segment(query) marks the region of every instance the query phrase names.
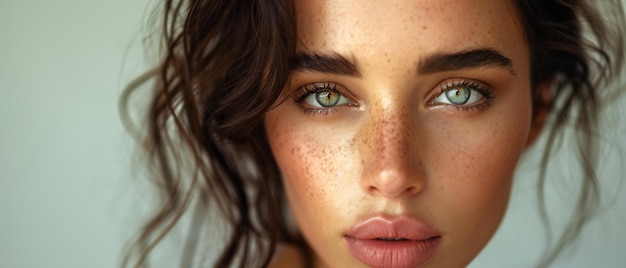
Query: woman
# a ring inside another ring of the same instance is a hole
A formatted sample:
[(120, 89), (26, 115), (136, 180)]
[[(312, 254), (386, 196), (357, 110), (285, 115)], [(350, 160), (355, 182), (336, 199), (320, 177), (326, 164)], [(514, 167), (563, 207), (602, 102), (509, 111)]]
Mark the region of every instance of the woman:
[[(147, 144), (165, 201), (161, 210), (146, 226), (136, 242), (137, 266), (141, 265), (152, 248), (193, 204), (197, 220), (214, 201), (233, 231), (215, 265), (219, 267), (239, 266), (334, 267), (460, 267), (468, 264), (491, 238), (506, 211), (515, 167), (520, 156), (542, 131), (547, 115), (552, 115), (546, 159), (557, 133), (571, 116), (583, 137), (589, 137), (597, 121), (600, 87), (623, 62), (620, 32), (602, 20), (596, 10), (584, 1), (377, 1), (300, 1), (213, 1), (165, 1), (164, 35), (165, 59), (156, 71), (157, 91), (150, 108)], [(594, 144), (587, 143), (581, 147), (582, 172), (586, 175), (578, 206), (580, 214), (542, 265), (546, 265), (569, 240), (575, 237), (591, 210), (597, 194), (592, 165)], [(582, 36), (583, 21), (597, 37), (598, 43), (589, 43)], [(182, 267), (195, 250), (195, 243), (188, 243)], [(600, 79), (594, 81), (590, 68), (599, 68)], [(191, 163), (192, 175), (184, 175), (182, 167)], [(622, 20), (621, 7), (614, 8), (616, 20)], [(289, 224), (292, 215), (296, 226)]]

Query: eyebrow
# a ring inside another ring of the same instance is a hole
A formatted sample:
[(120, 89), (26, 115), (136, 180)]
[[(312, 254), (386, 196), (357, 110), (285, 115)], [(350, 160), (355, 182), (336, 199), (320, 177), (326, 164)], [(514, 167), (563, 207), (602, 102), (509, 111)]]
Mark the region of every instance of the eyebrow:
[[(423, 75), (441, 72), (489, 66), (502, 68), (508, 70), (512, 75), (516, 75), (512, 65), (512, 60), (504, 56), (496, 50), (487, 48), (462, 51), (448, 54), (439, 53), (426, 56), (417, 67), (417, 74)], [(347, 58), (337, 53), (324, 54), (316, 53), (297, 53), (290, 61), (290, 66), (292, 71), (304, 71), (317, 72), (358, 77), (362, 76), (355, 61)]]
[(511, 59), (507, 58), (497, 51), (493, 49), (473, 49), (450, 54), (434, 54), (425, 57), (418, 66), (418, 74), (421, 75), (472, 68), (484, 67), (489, 66), (502, 68), (507, 70), (513, 75), (517, 75), (513, 69)]
[(337, 53), (327, 54), (320, 54), (316, 53), (312, 54), (304, 53), (298, 53), (290, 61), (290, 66), (292, 71), (308, 71), (325, 73), (360, 77), (362, 76), (354, 60), (350, 60), (343, 56)]

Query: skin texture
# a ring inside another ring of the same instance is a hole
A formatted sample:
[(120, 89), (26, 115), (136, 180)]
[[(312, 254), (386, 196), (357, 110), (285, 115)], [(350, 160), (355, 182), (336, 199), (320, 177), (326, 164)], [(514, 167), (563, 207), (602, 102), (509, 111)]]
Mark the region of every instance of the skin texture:
[[(375, 216), (407, 216), (425, 222), (442, 235), (434, 255), (424, 265), (430, 267), (460, 267), (468, 264), (488, 242), (500, 223), (507, 206), (515, 166), (525, 147), (531, 126), (531, 99), (528, 52), (515, 10), (507, 1), (492, 0), (426, 1), (334, 1), (304, 0), (296, 2), (298, 29), (298, 52), (340, 55), (354, 63), (360, 72), (360, 76), (306, 70), (294, 71), (284, 93), (287, 98), (265, 116), (265, 124), (269, 143), (282, 174), (288, 200), (297, 224), (313, 251), (316, 267), (357, 267), (365, 266), (350, 254), (344, 240), (345, 233), (353, 226)], [(423, 74), (416, 71), (423, 60), (434, 54), (443, 54), (484, 48), (493, 49), (512, 61), (511, 68), (489, 65)], [(457, 83), (461, 81), (477, 81), (491, 90), (491, 97), (461, 107), (441, 102), (442, 85)], [(335, 107), (319, 109), (304, 101), (296, 102), (304, 85), (330, 81), (345, 98)]]

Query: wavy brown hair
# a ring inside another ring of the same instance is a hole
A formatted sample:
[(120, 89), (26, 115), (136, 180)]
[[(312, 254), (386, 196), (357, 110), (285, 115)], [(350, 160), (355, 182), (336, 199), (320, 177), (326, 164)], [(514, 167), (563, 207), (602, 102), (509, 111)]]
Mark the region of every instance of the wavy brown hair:
[[(146, 223), (128, 250), (122, 266), (145, 267), (151, 251), (187, 212), (193, 214), (190, 235), (183, 252), (181, 266), (189, 267), (197, 248), (196, 230), (202, 228), (208, 209), (215, 206), (230, 228), (229, 236), (214, 265), (218, 267), (266, 267), (279, 243), (292, 244), (307, 252), (306, 242), (299, 236), (289, 231), (286, 204), (279, 171), (268, 146), (262, 121), (265, 114), (279, 98), (291, 72), (291, 61), (296, 45), (296, 15), (291, 1), (276, 0), (258, 1), (164, 0), (160, 20), (163, 51), (162, 61), (157, 67), (129, 85), (120, 104), (122, 118), (130, 130), (136, 134), (130, 121), (128, 101), (132, 92), (148, 81), (155, 81), (142, 143), (148, 156), (152, 178), (162, 198), (159, 209)], [(514, 0), (530, 51), (534, 119), (536, 124), (542, 112), (550, 112), (555, 119), (547, 131), (547, 145), (541, 162), (539, 199), (541, 215), (547, 223), (543, 186), (551, 153), (557, 147), (555, 140), (569, 121), (577, 130), (582, 178), (576, 214), (539, 266), (546, 266), (577, 236), (598, 205), (598, 182), (594, 168), (597, 155), (594, 135), (597, 131), (601, 101), (600, 92), (619, 72), (624, 60), (623, 41), (624, 13), (619, 1), (608, 1), (610, 14), (602, 13), (587, 1), (575, 0)], [(539, 92), (542, 83), (554, 83), (550, 92)], [(595, 37), (594, 41), (585, 38), (583, 34)]]

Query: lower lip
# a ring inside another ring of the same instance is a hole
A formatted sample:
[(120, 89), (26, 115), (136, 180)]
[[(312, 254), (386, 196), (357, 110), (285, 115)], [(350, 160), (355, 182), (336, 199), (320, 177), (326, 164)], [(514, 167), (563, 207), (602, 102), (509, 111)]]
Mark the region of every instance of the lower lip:
[(349, 236), (344, 237), (350, 252), (353, 256), (368, 266), (373, 267), (417, 267), (428, 261), (435, 251), (440, 241), (440, 237), (436, 237), (426, 240), (415, 240), (393, 241), (366, 239), (359, 239)]

